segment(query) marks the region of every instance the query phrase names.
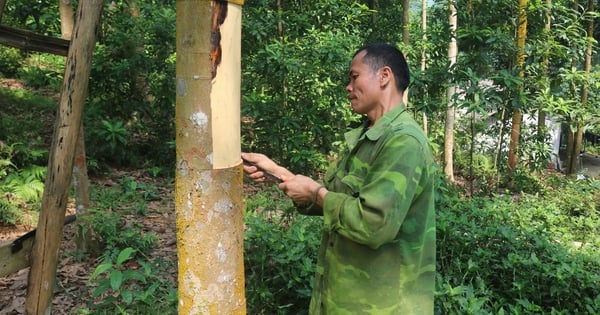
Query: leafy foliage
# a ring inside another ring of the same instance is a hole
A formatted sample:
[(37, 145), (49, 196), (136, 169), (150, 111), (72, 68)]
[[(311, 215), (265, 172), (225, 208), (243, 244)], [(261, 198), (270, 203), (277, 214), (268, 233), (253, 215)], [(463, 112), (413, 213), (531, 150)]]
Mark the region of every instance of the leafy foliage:
[(5, 145), (0, 141), (0, 223), (6, 223), (14, 226), (22, 221), (24, 209), (37, 210), (39, 205), (44, 188), (43, 182), (46, 172), (46, 168), (33, 165), (26, 168), (18, 169), (12, 160), (14, 156), (14, 145)]
[[(587, 187), (575, 197), (571, 197), (572, 190), (565, 188), (573, 182), (558, 183), (551, 177), (552, 185), (545, 187), (549, 194), (539, 195), (523, 195), (519, 201), (506, 196), (498, 196), (492, 199), (476, 198), (466, 200), (450, 195), (442, 199), (438, 206), (438, 272), (436, 310), (441, 313), (455, 313), (467, 310), (471, 313), (513, 314), (518, 313), (546, 313), (567, 314), (598, 311), (600, 298), (597, 294), (600, 267), (598, 253), (600, 239), (594, 236), (590, 238), (589, 233), (598, 233), (597, 182), (577, 183), (580, 188)], [(581, 198), (592, 198), (596, 202), (586, 215), (590, 221), (583, 226), (595, 226), (582, 232), (580, 220), (573, 216), (571, 207), (575, 204), (582, 207)], [(557, 199), (572, 200), (564, 204), (556, 203)]]
[(88, 222), (82, 226), (93, 226), (95, 237), (99, 238), (102, 244), (102, 251), (98, 258), (99, 263), (90, 277), (89, 284), (93, 289), (92, 296), (94, 300), (88, 302), (88, 307), (77, 311), (81, 314), (102, 314), (106, 313), (139, 314), (160, 312), (171, 314), (176, 310), (177, 296), (175, 286), (166, 275), (175, 267), (171, 261), (158, 257), (153, 258), (151, 254), (158, 244), (156, 234), (144, 232), (141, 225), (134, 220), (125, 220), (124, 216), (130, 212), (129, 204), (133, 204), (133, 212), (137, 215), (144, 215), (145, 211), (139, 210), (146, 207), (146, 200), (156, 200), (156, 195), (149, 195), (156, 189), (147, 184), (139, 183), (131, 178), (123, 178), (119, 183), (118, 189), (106, 188), (97, 189), (93, 195), (97, 208), (88, 210), (88, 214), (80, 218)]
[(91, 158), (108, 163), (139, 165), (143, 163), (150, 163), (154, 165), (173, 163), (175, 155), (173, 147), (167, 143), (174, 140), (174, 108), (175, 102), (174, 87), (175, 67), (175, 14), (174, 1), (155, 3), (151, 1), (139, 1), (133, 6), (127, 1), (115, 1), (104, 11), (101, 35), (96, 46), (91, 73), (89, 96), (90, 100), (86, 112), (86, 140)]
[[(346, 1), (345, 5), (337, 1), (335, 5), (330, 1), (322, 0), (313, 2), (285, 2), (281, 10), (265, 5), (256, 7), (251, 1), (244, 12), (243, 43), (246, 53), (243, 57), (242, 111), (245, 116), (243, 149), (264, 152), (297, 172), (310, 173), (323, 168), (331, 151), (336, 151), (336, 145), (349, 125), (357, 120), (346, 104), (344, 87), (351, 53), (362, 44), (361, 25), (367, 18), (367, 8), (352, 1)], [(282, 25), (284, 33), (277, 37), (277, 23)]]
[(0, 77), (14, 77), (17, 73), (21, 65), (22, 61), (22, 57), (18, 49), (10, 47), (0, 46)]
[(172, 267), (149, 261), (145, 258), (136, 256), (136, 250), (130, 247), (126, 247), (119, 252), (116, 258), (107, 259), (102, 264), (98, 265), (90, 277), (89, 282), (97, 284), (92, 296), (97, 297), (104, 296), (98, 304), (90, 303), (90, 309), (79, 310), (79, 314), (93, 314), (111, 312), (117, 312), (121, 314), (134, 314), (164, 312), (171, 315), (176, 307), (177, 297), (176, 291), (170, 284), (158, 275), (168, 267)]
[(246, 297), (249, 314), (307, 314), (308, 305), (310, 300), (312, 284), (320, 235), (320, 224), (317, 218), (301, 216), (294, 212), (291, 202), (271, 189), (256, 195), (248, 200), (247, 211), (245, 221), (246, 227), (244, 247), (245, 251), (245, 261)]
[[(539, 189), (536, 194), (502, 195), (483, 197), (461, 198), (456, 190), (442, 181), (437, 199), (437, 268), (435, 314), (556, 314), (597, 313), (600, 307), (600, 258), (598, 254), (600, 247), (600, 182), (591, 180), (572, 180), (559, 175), (549, 174), (537, 183)], [(245, 254), (247, 299), (250, 314), (300, 314), (308, 304), (314, 265), (322, 222), (317, 218), (300, 216), (294, 213), (287, 197), (275, 190), (266, 190), (253, 195), (247, 202)]]
[[(598, 130), (600, 80), (597, 65), (588, 76), (581, 67), (588, 40), (583, 23), (594, 13), (572, 10), (570, 3), (553, 3), (551, 32), (542, 31), (547, 7), (542, 2), (530, 3), (526, 75), (520, 79), (514, 65), (515, 2), (505, 1), (459, 2), (458, 63), (452, 70), (447, 65), (448, 25), (447, 2), (434, 2), (429, 9), (428, 32), (422, 33), (414, 9), (409, 46), (403, 46), (413, 73), (409, 105), (428, 114), (434, 148), (442, 145), (447, 86), (456, 86), (461, 92), (453, 103), (458, 111), (456, 154), (459, 175), (478, 186), (482, 195), (471, 194), (471, 199), (461, 198), (453, 189), (442, 185), (438, 201), (438, 265), (436, 311), (440, 313), (506, 314), (523, 313), (600, 313), (598, 239), (598, 181), (591, 180), (576, 181), (541, 173), (551, 156), (549, 138), (527, 124), (521, 130), (522, 167), (500, 179), (506, 152), (505, 137), (511, 125), (507, 118), (516, 108), (530, 115), (541, 109), (570, 128), (584, 122), (586, 130)], [(397, 1), (283, 1), (247, 0), (243, 12), (243, 149), (264, 152), (296, 172), (318, 174), (335, 151), (344, 131), (358, 120), (346, 104), (343, 88), (350, 54), (366, 41), (383, 40), (398, 44), (402, 27), (398, 21), (402, 9)], [(106, 169), (108, 164), (141, 166), (156, 174), (174, 163), (173, 137), (175, 57), (175, 1), (144, 0), (107, 2), (93, 64), (85, 124), (91, 170)], [(257, 314), (300, 313), (307, 306), (321, 221), (291, 214), (291, 206), (281, 194), (268, 190), (249, 199), (246, 238), (247, 294), (249, 307)], [(106, 246), (94, 279), (101, 300), (81, 313), (147, 313), (175, 307), (172, 288), (154, 276), (164, 270), (146, 258), (154, 243), (154, 237), (141, 233), (139, 225), (124, 226), (123, 213), (145, 214), (148, 200), (156, 200), (155, 187), (124, 177), (117, 186), (98, 192), (99, 204), (92, 223), (98, 228)], [(38, 203), (42, 175), (36, 165), (45, 165), (51, 128), (39, 129), (51, 120), (56, 103), (22, 90), (0, 91), (0, 219), (11, 224), (19, 221), (25, 207)], [(61, 59), (0, 47), (0, 70), (3, 76), (17, 76), (30, 86), (57, 91), (62, 64)], [(57, 2), (25, 0), (7, 2), (3, 23), (58, 37), (59, 33)], [(424, 71), (417, 70), (422, 51), (427, 57)], [(585, 87), (589, 90), (588, 103), (582, 104), (580, 96)], [(514, 183), (514, 191), (499, 189), (508, 182)], [(494, 140), (494, 146), (479, 140)], [(512, 195), (498, 195), (498, 190)]]

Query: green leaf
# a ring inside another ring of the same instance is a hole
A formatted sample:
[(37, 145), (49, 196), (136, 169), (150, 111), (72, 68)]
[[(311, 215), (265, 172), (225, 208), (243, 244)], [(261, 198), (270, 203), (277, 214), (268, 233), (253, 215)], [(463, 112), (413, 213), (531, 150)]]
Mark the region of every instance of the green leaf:
[(102, 264), (97, 267), (96, 268), (90, 277), (89, 281), (91, 281), (97, 277), (100, 274), (104, 272), (105, 272), (113, 267), (112, 264), (108, 263), (104, 263), (106, 264)]
[(133, 299), (133, 292), (129, 290), (124, 290), (121, 292), (121, 296), (125, 302), (125, 303), (130, 304), (132, 303)]
[(102, 294), (108, 289), (109, 285), (109, 283), (107, 282), (101, 282), (98, 287), (93, 291), (92, 295), (93, 297), (97, 297)]
[(117, 259), (117, 265), (119, 265), (119, 266), (126, 261), (132, 258), (132, 254), (133, 255), (135, 251), (133, 248), (129, 247), (127, 247), (120, 252)]
[(120, 270), (116, 270), (110, 273), (110, 285), (113, 290), (117, 291), (121, 286), (123, 278), (122, 272)]

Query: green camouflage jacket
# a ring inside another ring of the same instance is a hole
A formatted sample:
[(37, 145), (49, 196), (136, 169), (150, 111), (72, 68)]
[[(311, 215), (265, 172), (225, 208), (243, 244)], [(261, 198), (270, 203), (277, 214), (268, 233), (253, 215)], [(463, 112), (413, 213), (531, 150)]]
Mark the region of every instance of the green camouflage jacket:
[(401, 104), (378, 120), (374, 126), (363, 133), (363, 127), (346, 133), (347, 147), (338, 162), (333, 164), (326, 173), (324, 181), (329, 191), (325, 198), (323, 208), (299, 211), (311, 215), (324, 215), (324, 228), (310, 308), (310, 315), (333, 314), (433, 314), (433, 299), (435, 271), (435, 244), (434, 177), (436, 166), (426, 135)]

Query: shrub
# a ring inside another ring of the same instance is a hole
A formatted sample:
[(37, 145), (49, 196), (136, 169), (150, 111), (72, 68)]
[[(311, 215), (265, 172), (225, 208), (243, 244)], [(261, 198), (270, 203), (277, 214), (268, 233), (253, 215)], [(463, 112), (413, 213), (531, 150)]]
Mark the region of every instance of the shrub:
[(138, 255), (132, 247), (127, 247), (118, 252), (117, 258), (107, 259), (95, 269), (90, 278), (90, 284), (95, 286), (92, 297), (103, 297), (98, 303), (88, 302), (89, 308), (79, 311), (79, 313), (92, 314), (118, 313), (123, 314), (146, 314), (150, 313), (175, 314), (177, 299), (176, 289), (159, 275), (168, 268), (173, 268), (158, 261), (149, 261), (147, 257)]
[[(554, 197), (525, 195), (519, 200), (508, 196), (496, 196), (490, 199), (476, 198), (465, 200), (452, 196), (443, 197), (438, 206), (438, 243), (438, 272), (436, 313), (463, 313), (466, 309), (471, 314), (488, 313), (551, 313), (555, 314), (596, 313), (600, 310), (600, 260), (597, 253), (600, 246), (597, 238), (582, 245), (568, 241), (578, 234), (580, 227), (567, 206), (563, 208), (554, 204)], [(566, 199), (570, 191), (564, 191), (555, 197)], [(597, 217), (589, 225), (597, 228), (600, 224)]]
[(0, 45), (0, 77), (4, 76), (5, 77), (14, 77), (21, 65), (23, 57), (21, 55), (19, 49), (14, 48), (6, 46)]
[(248, 201), (246, 218), (245, 247), (245, 269), (247, 309), (249, 314), (306, 314), (310, 299), (321, 229), (319, 218), (303, 216), (296, 213), (290, 201), (284, 196), (272, 191), (268, 191), (260, 193)]

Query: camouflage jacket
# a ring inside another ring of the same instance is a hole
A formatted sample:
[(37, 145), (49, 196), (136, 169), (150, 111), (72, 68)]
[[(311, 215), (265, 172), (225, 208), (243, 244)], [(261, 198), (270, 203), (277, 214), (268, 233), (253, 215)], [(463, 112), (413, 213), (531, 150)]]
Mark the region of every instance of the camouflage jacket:
[(306, 214), (323, 215), (324, 227), (310, 309), (310, 315), (333, 314), (433, 314), (433, 300), (435, 269), (435, 244), (434, 177), (436, 165), (425, 134), (401, 104), (378, 120), (374, 126), (364, 132), (364, 128), (355, 129), (345, 134), (347, 147), (338, 162), (333, 164), (326, 173), (324, 181), (329, 191), (325, 198), (323, 208), (300, 211)]

